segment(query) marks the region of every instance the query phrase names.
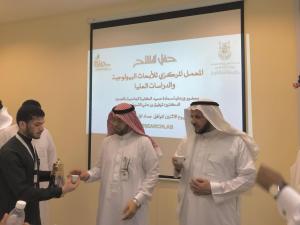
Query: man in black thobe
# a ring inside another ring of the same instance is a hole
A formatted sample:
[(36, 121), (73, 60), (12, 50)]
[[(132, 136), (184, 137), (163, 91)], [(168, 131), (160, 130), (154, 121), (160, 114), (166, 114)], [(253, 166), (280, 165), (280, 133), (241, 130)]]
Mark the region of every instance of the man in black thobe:
[(31, 142), (32, 139), (38, 139), (43, 131), (44, 119), (45, 114), (41, 108), (32, 105), (28, 106), (23, 106), (18, 110), (16, 119), (19, 129), (17, 135), (11, 138), (0, 150), (0, 219), (6, 213), (10, 211), (15, 207), (15, 203), (19, 200), (23, 200), (27, 202), (25, 213), (26, 216), (25, 221), (30, 223), (32, 225), (41, 225), (39, 209), (39, 201), (48, 200), (52, 198), (58, 198), (66, 193), (74, 190), (79, 184), (78, 180), (74, 185), (69, 178), (63, 187), (59, 187), (39, 188), (39, 181), (49, 180), (50, 176), (50, 171), (39, 171), (39, 159), (35, 149)]

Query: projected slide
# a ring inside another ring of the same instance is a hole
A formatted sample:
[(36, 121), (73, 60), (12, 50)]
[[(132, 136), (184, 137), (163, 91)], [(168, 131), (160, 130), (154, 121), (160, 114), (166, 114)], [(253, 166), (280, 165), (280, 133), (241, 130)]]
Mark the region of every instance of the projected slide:
[(242, 130), (242, 90), (241, 51), (241, 34), (233, 34), (171, 41), (147, 44), (142, 44), (108, 48), (93, 49), (92, 104), (92, 134), (106, 134), (106, 123), (107, 115), (113, 106), (122, 102), (130, 103), (135, 106), (138, 116), (142, 122), (147, 134), (156, 137), (181, 138), (185, 136), (185, 128), (183, 114), (184, 108), (188, 107), (191, 102), (204, 98), (209, 98), (219, 102), (224, 113), (226, 119), (236, 127)]

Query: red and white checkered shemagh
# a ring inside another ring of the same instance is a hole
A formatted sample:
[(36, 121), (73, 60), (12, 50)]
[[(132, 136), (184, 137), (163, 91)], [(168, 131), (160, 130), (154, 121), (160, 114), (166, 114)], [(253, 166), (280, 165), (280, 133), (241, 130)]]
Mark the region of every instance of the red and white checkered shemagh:
[[(153, 146), (157, 151), (159, 148), (159, 147), (155, 141), (149, 136), (145, 134), (145, 131), (139, 119), (136, 114), (135, 110), (134, 110), (127, 113), (118, 114), (113, 112), (113, 111), (110, 112), (107, 121), (107, 131), (108, 131), (107, 135), (109, 136), (115, 134), (114, 131), (112, 123), (112, 119), (116, 116), (129, 126), (134, 132), (140, 135), (148, 137), (150, 139)], [(118, 111), (127, 110), (133, 107), (131, 106), (133, 105), (126, 103), (121, 103), (116, 106), (113, 109)]]

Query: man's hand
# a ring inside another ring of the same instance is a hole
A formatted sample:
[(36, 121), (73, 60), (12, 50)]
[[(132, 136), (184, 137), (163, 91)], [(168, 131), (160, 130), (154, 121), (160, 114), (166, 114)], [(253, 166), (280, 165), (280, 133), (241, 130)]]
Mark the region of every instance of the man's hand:
[(69, 174), (74, 175), (79, 175), (81, 180), (86, 181), (88, 180), (90, 176), (88, 172), (87, 171), (83, 171), (79, 169), (75, 169), (69, 172), (71, 173)]
[(8, 214), (6, 212), (1, 220), (0, 225), (6, 225), (6, 222), (8, 218)]
[[(0, 225), (6, 225), (7, 224), (7, 220), (9, 216), (6, 212), (0, 222)], [(29, 225), (29, 224), (25, 222), (23, 225)]]
[(200, 178), (195, 178), (197, 179), (192, 179), (190, 183), (190, 187), (192, 191), (195, 195), (207, 195), (211, 194), (211, 188), (209, 180), (204, 179)]
[(130, 200), (127, 204), (123, 211), (123, 217), (122, 219), (124, 220), (131, 219), (135, 214), (138, 208), (137, 204), (132, 200)]
[(270, 188), (273, 184), (278, 185), (285, 183), (283, 176), (279, 173), (271, 168), (265, 165), (261, 165), (259, 169), (257, 174), (256, 181), (259, 185), (267, 191), (269, 191)]
[(183, 167), (183, 163), (182, 162), (178, 162), (177, 157), (175, 156), (172, 157), (172, 162), (174, 167), (177, 172), (180, 172)]
[(62, 193), (65, 194), (69, 192), (73, 191), (79, 186), (80, 180), (81, 179), (77, 179), (76, 183), (72, 183), (72, 181), (71, 176), (68, 176), (64, 185), (62, 188)]

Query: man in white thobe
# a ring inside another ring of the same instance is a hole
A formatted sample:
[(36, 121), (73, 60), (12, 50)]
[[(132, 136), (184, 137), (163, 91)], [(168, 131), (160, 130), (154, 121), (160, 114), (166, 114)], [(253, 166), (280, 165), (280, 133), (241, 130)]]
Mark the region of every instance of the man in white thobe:
[[(243, 132), (237, 130), (230, 126), (224, 119), (217, 103), (208, 100), (193, 102), (189, 108), (185, 110), (185, 118), (187, 133), (187, 137), (179, 146), (172, 160), (175, 170), (175, 176), (181, 176), (179, 187), (179, 204), (178, 208), (180, 225), (236, 225), (240, 224), (239, 206), (239, 195), (252, 187), (255, 182), (256, 169), (254, 163), (257, 152), (257, 147), (252, 138)], [(178, 161), (179, 157), (184, 157), (185, 159), (182, 164)]]
[[(80, 171), (80, 178), (88, 182), (92, 182), (100, 179), (101, 183), (99, 201), (99, 206), (97, 218), (97, 225), (147, 225), (148, 202), (151, 197), (154, 187), (158, 180), (159, 170), (159, 149), (155, 142), (150, 137), (145, 134), (143, 127), (137, 116), (133, 105), (122, 103), (113, 108), (109, 115), (107, 123), (108, 131), (108, 135), (102, 142), (100, 159), (95, 167), (88, 171), (84, 172)], [(75, 169), (72, 173), (76, 173)]]
[[(0, 101), (0, 131), (10, 126), (12, 122), (12, 118), (9, 114), (6, 107), (4, 107), (1, 100)], [(1, 145), (0, 147), (1, 149)]]
[(280, 215), (284, 217), (287, 221), (287, 225), (300, 225), (300, 194), (285, 181), (281, 174), (274, 170), (262, 164), (259, 169), (256, 180), (257, 184), (258, 184), (272, 195), (276, 201), (277, 205)]
[[(32, 139), (32, 143), (36, 150), (40, 160), (40, 167), (39, 167), (41, 171), (51, 171), (53, 164), (57, 161), (56, 148), (53, 139), (49, 131), (45, 127), (39, 139)], [(0, 131), (0, 148), (11, 138), (17, 134), (19, 128), (17, 124), (13, 124), (4, 128)], [(49, 219), (49, 210), (50, 212), (48, 201), (40, 201), (40, 213), (42, 224), (46, 225), (50, 224)], [(40, 103), (35, 100), (30, 99), (23, 102), (22, 105), (33, 105), (41, 108)], [(41, 182), (40, 185), (41, 188), (48, 188), (48, 182)]]

